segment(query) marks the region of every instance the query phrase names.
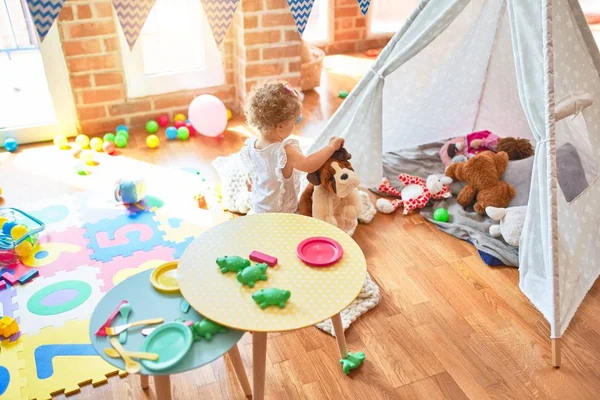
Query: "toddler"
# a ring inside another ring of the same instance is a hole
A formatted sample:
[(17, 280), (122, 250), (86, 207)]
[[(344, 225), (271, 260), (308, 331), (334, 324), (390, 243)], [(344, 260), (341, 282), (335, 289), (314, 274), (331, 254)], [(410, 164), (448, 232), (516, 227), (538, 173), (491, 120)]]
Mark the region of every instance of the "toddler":
[(249, 172), (249, 181), (251, 213), (281, 212), (286, 213), (297, 213), (300, 187), (300, 172), (312, 173), (319, 169), (344, 143), (342, 138), (331, 138), (327, 146), (313, 154), (305, 157), (299, 147), (299, 143), (289, 137), (300, 119), (302, 107), (300, 96), (290, 85), (284, 82), (268, 82), (254, 87), (247, 98), (246, 115), (248, 124), (258, 131), (260, 137), (248, 139), (241, 152), (242, 159)]

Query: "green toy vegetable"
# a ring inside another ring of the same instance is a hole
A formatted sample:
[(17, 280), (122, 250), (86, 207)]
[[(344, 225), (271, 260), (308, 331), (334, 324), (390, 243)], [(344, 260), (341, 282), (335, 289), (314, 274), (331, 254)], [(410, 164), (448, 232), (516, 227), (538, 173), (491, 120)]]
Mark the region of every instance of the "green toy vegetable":
[(254, 293), (252, 297), (259, 306), (263, 309), (269, 306), (279, 306), (280, 308), (284, 308), (291, 295), (291, 291), (274, 288), (264, 288), (266, 289), (261, 289)]
[(348, 375), (351, 371), (359, 367), (366, 358), (365, 353), (361, 352), (352, 353), (348, 352), (348, 355), (345, 359), (341, 359), (340, 362), (342, 365), (343, 372)]
[(190, 327), (193, 335), (194, 341), (199, 341), (197, 340), (204, 339), (210, 341), (215, 334), (222, 333), (227, 333), (228, 329), (206, 318), (205, 317), (202, 321), (196, 322)]
[(250, 266), (250, 260), (237, 256), (225, 256), (217, 259), (216, 262), (220, 269), (223, 274), (229, 272), (239, 272), (245, 268)]
[(237, 273), (237, 281), (252, 288), (259, 280), (266, 281), (268, 278), (265, 271), (269, 268), (267, 264), (262, 263), (249, 267), (245, 268)]

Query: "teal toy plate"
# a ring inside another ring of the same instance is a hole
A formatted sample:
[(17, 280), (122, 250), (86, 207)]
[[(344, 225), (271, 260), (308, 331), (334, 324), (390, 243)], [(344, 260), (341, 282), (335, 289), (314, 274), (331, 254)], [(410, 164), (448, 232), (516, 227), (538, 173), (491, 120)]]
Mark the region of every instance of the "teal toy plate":
[(147, 369), (155, 371), (162, 371), (170, 368), (182, 360), (191, 348), (193, 341), (193, 336), (190, 328), (179, 322), (171, 322), (162, 325), (153, 331), (146, 339), (143, 345), (143, 352), (155, 353), (159, 355), (158, 360), (154, 361), (148, 360), (141, 360), (141, 362)]

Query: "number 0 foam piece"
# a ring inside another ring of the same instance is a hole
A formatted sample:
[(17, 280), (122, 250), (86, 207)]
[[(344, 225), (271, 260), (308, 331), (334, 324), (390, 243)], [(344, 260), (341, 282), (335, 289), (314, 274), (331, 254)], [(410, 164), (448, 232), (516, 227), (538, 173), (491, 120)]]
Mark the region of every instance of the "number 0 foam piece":
[(67, 322), (63, 327), (44, 328), (37, 335), (23, 335), (21, 339), (22, 349), (18, 354), (20, 360), (22, 360), (20, 373), (26, 380), (26, 386), (21, 389), (21, 398), (32, 398), (50, 400), (52, 396), (63, 392), (68, 395), (79, 392), (81, 386), (91, 383), (95, 386), (107, 382), (107, 377), (116, 375), (125, 376), (125, 372), (120, 371), (104, 361), (101, 357), (91, 354), (89, 334), (89, 319)]
[(57, 272), (53, 277), (40, 277), (24, 285), (16, 286), (16, 301), (20, 308), (14, 312), (16, 317), (20, 317), (19, 322), (21, 331), (25, 334), (37, 334), (41, 328), (52, 326), (57, 327), (72, 319), (89, 317), (103, 295), (100, 289), (102, 281), (97, 278), (99, 267), (82, 266), (74, 270)]

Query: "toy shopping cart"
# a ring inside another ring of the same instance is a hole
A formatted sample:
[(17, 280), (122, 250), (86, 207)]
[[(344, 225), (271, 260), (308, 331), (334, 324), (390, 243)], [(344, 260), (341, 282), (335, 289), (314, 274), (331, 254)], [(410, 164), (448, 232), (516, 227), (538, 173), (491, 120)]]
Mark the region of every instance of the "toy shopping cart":
[(17, 261), (18, 257), (24, 258), (30, 256), (38, 243), (38, 234), (45, 229), (45, 224), (40, 220), (25, 212), (15, 208), (5, 207), (7, 208), (0, 208), (0, 266), (12, 265)]

